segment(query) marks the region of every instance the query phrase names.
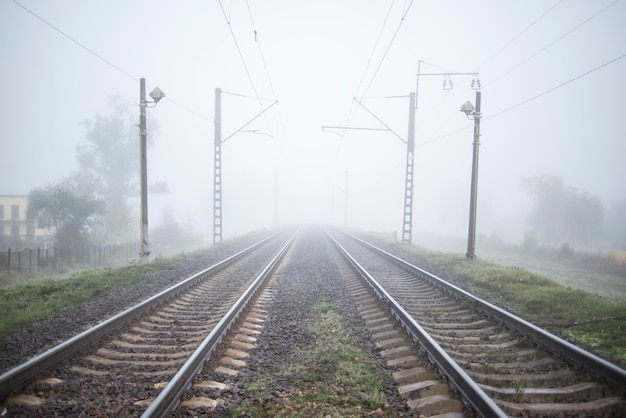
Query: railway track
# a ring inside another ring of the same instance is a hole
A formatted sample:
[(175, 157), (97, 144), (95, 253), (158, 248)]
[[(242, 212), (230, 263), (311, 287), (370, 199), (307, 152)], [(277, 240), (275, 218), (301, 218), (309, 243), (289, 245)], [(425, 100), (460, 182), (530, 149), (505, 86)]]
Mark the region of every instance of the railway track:
[[(415, 416), (443, 415), (448, 418), (467, 416), (626, 416), (626, 372), (555, 337), (391, 255), (353, 237), (333, 232), (314, 245), (307, 239), (321, 239), (319, 233), (300, 238), (281, 236), (267, 239), (161, 293), (11, 371), (0, 376), (0, 394), (9, 416), (132, 416), (155, 417), (200, 415), (217, 416), (242, 398), (251, 397), (246, 388), (252, 376), (264, 376), (294, 354), (288, 354), (279, 361), (267, 361), (277, 353), (258, 353), (257, 338), (265, 349), (291, 347), (294, 328), (301, 320), (279, 318), (321, 297), (330, 298), (340, 291), (349, 293), (338, 297), (356, 308), (374, 343), (373, 357), (380, 358), (393, 373), (395, 389)], [(294, 247), (298, 247), (300, 264), (286, 274), (280, 273)], [(331, 263), (341, 273), (335, 278), (324, 277), (330, 270), (320, 265)], [(315, 248), (324, 255), (308, 262), (304, 255)], [(265, 337), (264, 323), (267, 319), (274, 323), (274, 333)], [(261, 371), (248, 370), (251, 364), (263, 365)], [(280, 374), (280, 391), (285, 390), (284, 374)], [(296, 292), (286, 292), (284, 286), (296, 286)], [(285, 305), (284, 297), (295, 298)]]
[(7, 407), (9, 416), (140, 416), (166, 416), (180, 401), (180, 397), (204, 362), (211, 354), (276, 266), (293, 240), (281, 234), (264, 240), (168, 289), (0, 376), (0, 396)]
[[(385, 350), (405, 350), (407, 335), (420, 346), (455, 392), (459, 393), (465, 407), (482, 416), (626, 416), (626, 371), (577, 347), (394, 256), (354, 237), (338, 234), (336, 244), (363, 280), (367, 282), (375, 297), (386, 306), (385, 311), (402, 324), (390, 325), (387, 318), (379, 320), (381, 325), (391, 329), (373, 334)], [(401, 393), (408, 398), (411, 405), (418, 408), (437, 402), (441, 408), (455, 408), (441, 396), (448, 396), (448, 392), (434, 379), (424, 378), (422, 367), (413, 365), (414, 356), (406, 356), (406, 364), (397, 361), (400, 370), (395, 375)], [(371, 312), (384, 318), (379, 306)], [(367, 304), (372, 304), (371, 295), (363, 295)]]

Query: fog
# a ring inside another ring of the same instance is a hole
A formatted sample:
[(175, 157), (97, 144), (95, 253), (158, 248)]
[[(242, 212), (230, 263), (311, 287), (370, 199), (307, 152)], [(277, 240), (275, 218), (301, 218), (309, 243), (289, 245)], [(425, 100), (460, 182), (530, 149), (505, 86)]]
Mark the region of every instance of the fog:
[[(86, 140), (82, 122), (109, 113), (108, 97), (118, 94), (138, 116), (139, 78), (145, 78), (149, 91), (158, 86), (167, 97), (147, 112), (148, 135), (153, 136), (154, 146), (148, 150), (148, 182), (167, 181), (170, 193), (149, 196), (151, 226), (158, 225), (166, 212), (205, 238), (212, 235), (213, 159), (215, 88), (222, 88), (222, 138), (230, 137), (222, 146), (223, 198), (223, 234), (226, 238), (254, 230), (305, 221), (319, 221), (401, 236), (409, 107), (408, 95), (418, 88), (415, 139), (413, 242), (435, 235), (463, 237), (467, 232), (474, 123), (458, 110), (465, 101), (475, 102), (471, 75), (450, 75), (453, 90), (444, 90), (444, 73), (477, 73), (482, 86), (482, 109), (477, 232), (519, 242), (528, 228), (524, 223), (532, 202), (520, 182), (525, 178), (546, 174), (562, 177), (566, 184), (598, 196), (606, 207), (626, 198), (626, 121), (623, 102), (626, 97), (626, 2), (585, 0), (504, 2), (496, 1), (399, 2), (250, 0), (192, 1), (80, 1), (8, 0), (0, 3), (0, 143), (1, 157), (0, 194), (27, 194), (30, 190), (61, 179), (77, 169), (76, 148)], [(279, 103), (242, 128), (275, 101)]]

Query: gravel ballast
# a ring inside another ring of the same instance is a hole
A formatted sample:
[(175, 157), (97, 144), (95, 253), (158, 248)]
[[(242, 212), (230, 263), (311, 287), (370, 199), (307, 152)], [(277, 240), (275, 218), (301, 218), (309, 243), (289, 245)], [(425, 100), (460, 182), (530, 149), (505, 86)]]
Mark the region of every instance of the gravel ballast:
[(115, 289), (99, 297), (53, 316), (35, 322), (28, 326), (7, 335), (0, 339), (0, 345), (2, 352), (0, 368), (0, 374), (14, 367), (124, 310), (185, 279), (196, 273), (205, 269), (261, 240), (262, 236), (250, 236), (233, 241), (221, 247), (212, 248), (202, 255), (195, 256), (173, 264), (165, 270), (150, 272), (146, 274), (145, 279), (130, 286)]

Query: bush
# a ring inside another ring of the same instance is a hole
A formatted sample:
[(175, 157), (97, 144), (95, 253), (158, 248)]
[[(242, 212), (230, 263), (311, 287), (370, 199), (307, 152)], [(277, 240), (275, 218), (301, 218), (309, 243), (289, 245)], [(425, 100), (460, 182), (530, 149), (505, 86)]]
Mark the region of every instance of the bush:
[(562, 258), (569, 259), (573, 258), (574, 253), (574, 249), (571, 247), (569, 243), (564, 243), (560, 248), (558, 254), (559, 258)]

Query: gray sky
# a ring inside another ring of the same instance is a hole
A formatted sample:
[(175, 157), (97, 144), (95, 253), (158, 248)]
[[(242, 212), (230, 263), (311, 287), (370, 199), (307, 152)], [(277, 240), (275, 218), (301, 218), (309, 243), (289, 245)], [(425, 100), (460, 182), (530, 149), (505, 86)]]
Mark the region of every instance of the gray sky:
[(473, 126), (458, 109), (466, 100), (475, 101), (470, 76), (451, 76), (454, 90), (443, 91), (444, 77), (425, 74), (448, 72), (478, 72), (482, 87), (482, 128), (479, 183), (478, 232), (520, 233), (514, 222), (530, 207), (520, 179), (546, 173), (563, 177), (566, 184), (598, 195), (606, 206), (626, 197), (626, 124), (622, 102), (626, 96), (626, 1), (574, 0), (550, 1), (439, 1), (287, 0), (137, 1), (19, 0), (23, 6), (50, 24), (54, 29), (10, 0), (0, 0), (0, 147), (2, 151), (0, 194), (22, 194), (68, 175), (77, 168), (75, 148), (86, 140), (80, 122), (108, 112), (107, 98), (115, 93), (137, 105), (140, 77), (147, 79), (148, 91), (158, 85), (168, 97), (148, 112), (148, 125), (157, 118), (162, 129), (148, 157), (150, 181), (168, 180), (171, 194), (150, 197), (151, 224), (158, 222), (164, 208), (171, 208), (179, 220), (195, 224), (199, 232), (209, 235), (212, 214), (214, 90), (218, 87), (227, 92), (222, 100), (223, 137), (229, 136), (275, 100), (279, 103), (246, 128), (259, 133), (239, 132), (223, 145), (224, 236), (274, 225), (274, 192), (277, 178), (280, 223), (315, 219), (343, 224), (346, 176), (348, 172), (348, 225), (372, 230), (401, 231), (406, 146), (391, 132), (354, 130), (322, 132), (321, 126), (384, 127), (352, 98), (356, 98), (401, 137), (406, 138), (408, 126), (408, 97), (416, 88), (418, 63), (421, 59), (416, 126), (414, 236), (430, 231), (463, 236), (467, 229)]

